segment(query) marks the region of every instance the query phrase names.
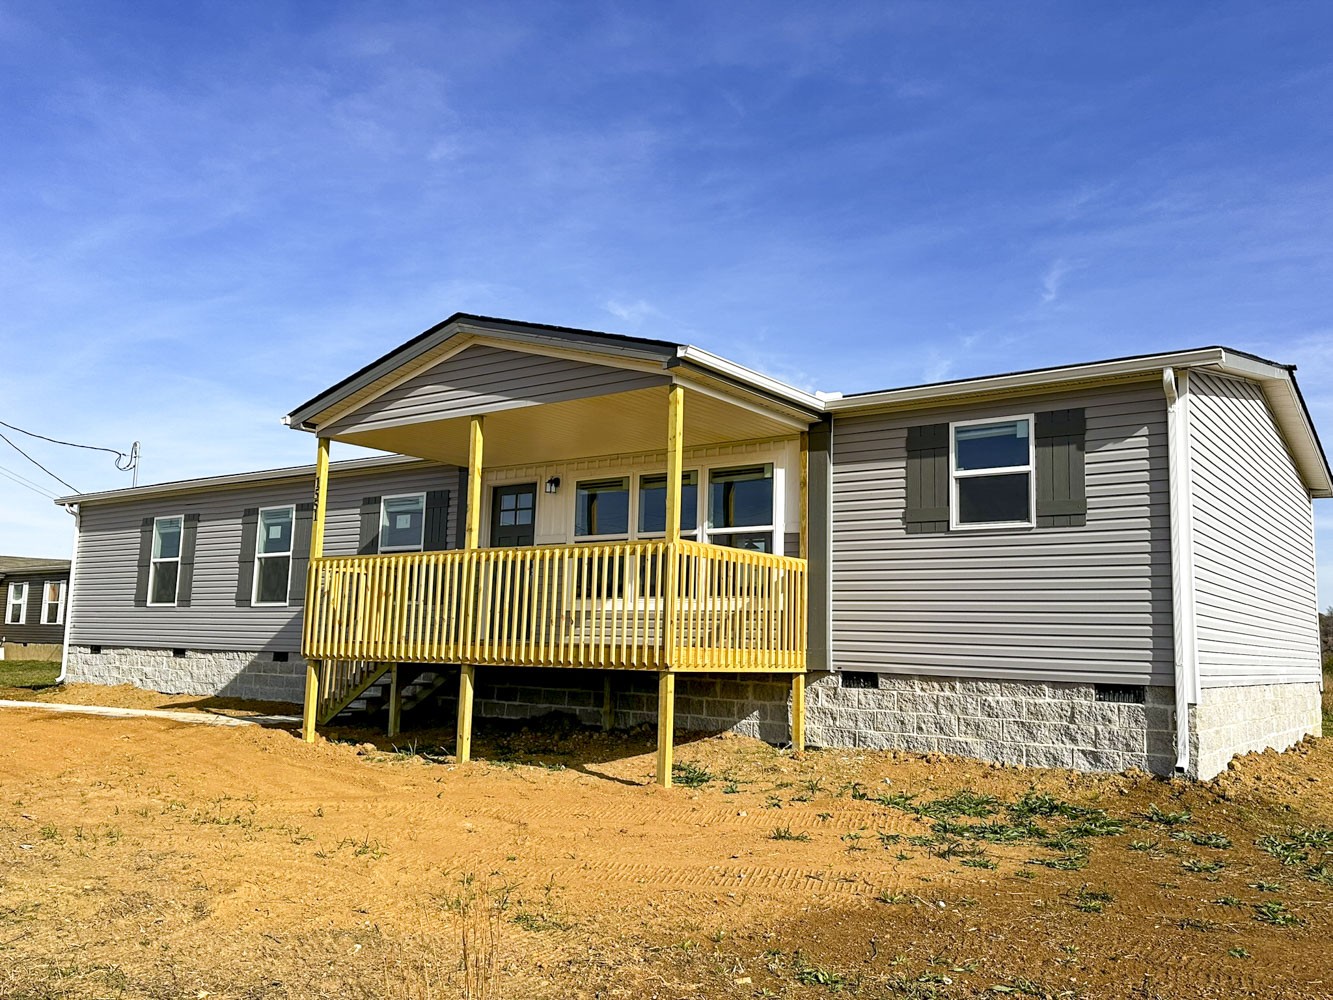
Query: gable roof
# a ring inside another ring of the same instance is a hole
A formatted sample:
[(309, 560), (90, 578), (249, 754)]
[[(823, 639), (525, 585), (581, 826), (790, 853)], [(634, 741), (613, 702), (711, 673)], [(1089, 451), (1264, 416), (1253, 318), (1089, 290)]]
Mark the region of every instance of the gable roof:
[(488, 341), (590, 355), (605, 364), (641, 367), (646, 365), (658, 370), (686, 368), (717, 381), (729, 383), (782, 404), (816, 415), (822, 410), (821, 398), (687, 344), (464, 313), (456, 313), (372, 362), (293, 409), (283, 420), (289, 426), (312, 430), (316, 419), (370, 398), (402, 376), (404, 371), (427, 365), (448, 353), (452, 343), (478, 337)]
[(70, 560), (8, 556), (0, 556), (0, 577), (15, 575), (68, 572), (70, 565)]

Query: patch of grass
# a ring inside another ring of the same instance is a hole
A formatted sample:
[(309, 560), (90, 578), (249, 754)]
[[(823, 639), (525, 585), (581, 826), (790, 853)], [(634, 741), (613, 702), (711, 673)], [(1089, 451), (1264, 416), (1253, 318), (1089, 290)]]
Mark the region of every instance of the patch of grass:
[(876, 897), (876, 901), (884, 904), (891, 905), (906, 903), (910, 902), (914, 898), (905, 893), (891, 892), (887, 890), (882, 890)]
[(1115, 836), (1124, 832), (1124, 825), (1121, 821), (1110, 818), (1102, 811), (1098, 810), (1095, 814), (1090, 814), (1071, 824), (1065, 831), (1068, 835), (1081, 838)]
[(1249, 883), (1248, 887), (1261, 892), (1276, 893), (1285, 891), (1285, 884), (1278, 882), (1272, 882), (1260, 880), (1254, 883)]
[(777, 841), (810, 842), (810, 838), (809, 834), (803, 833), (794, 833), (789, 826), (776, 828), (769, 834), (769, 839)]
[(1227, 956), (1235, 958), (1245, 959), (1251, 957), (1251, 955), (1244, 947), (1232, 947), (1227, 950)]
[(1086, 868), (1088, 861), (1087, 852), (1069, 852), (1050, 858), (1042, 858), (1028, 859), (1027, 863), (1063, 871), (1078, 871)]
[(1029, 791), (1006, 808), (1009, 814), (1014, 820), (1026, 820), (1038, 817), (1046, 818), (1059, 817), (1070, 819), (1078, 819), (1090, 812), (1087, 808), (1078, 806), (1042, 792)]
[(989, 858), (982, 856), (964, 857), (960, 863), (965, 866), (979, 869), (990, 870), (995, 870), (998, 866), (997, 862)]
[(836, 971), (808, 964), (801, 957), (799, 950), (794, 957), (795, 968), (794, 973), (796, 981), (803, 985), (813, 985), (824, 986), (835, 992), (850, 984), (848, 979)]
[(918, 805), (915, 810), (919, 815), (937, 819), (945, 819), (963, 816), (984, 819), (993, 815), (1000, 810), (1000, 801), (994, 796), (978, 793), (968, 789), (964, 789), (942, 798)]
[(1072, 903), (1074, 907), (1082, 912), (1095, 913), (1102, 913), (1107, 903), (1114, 901), (1114, 894), (1105, 890), (1092, 889), (1086, 882), (1072, 894)]
[(674, 783), (685, 787), (694, 788), (701, 787), (713, 781), (715, 776), (699, 765), (688, 761), (678, 761), (672, 767), (672, 778)]
[(1173, 830), (1170, 835), (1173, 840), (1183, 841), (1199, 846), (1220, 850), (1232, 849), (1233, 844), (1229, 838), (1219, 833), (1211, 832), (1197, 832), (1186, 830)]
[(1135, 840), (1126, 845), (1128, 850), (1138, 852), (1144, 853), (1153, 858), (1159, 858), (1165, 856), (1158, 841), (1147, 841)]
[(1300, 917), (1290, 912), (1284, 903), (1274, 900), (1254, 905), (1254, 919), (1260, 922), (1279, 927), (1290, 927), (1303, 925), (1305, 921)]
[(1191, 858), (1182, 863), (1182, 868), (1193, 873), (1200, 874), (1213, 874), (1225, 869), (1225, 863), (1220, 861), (1208, 861), (1198, 858)]
[(59, 673), (60, 665), (58, 661), (53, 662), (29, 660), (0, 660), (0, 687), (11, 687), (38, 690), (53, 686)]
[(512, 922), (525, 930), (536, 933), (568, 930), (572, 925), (545, 914), (526, 911), (521, 911), (513, 916)]
[(1186, 825), (1192, 821), (1192, 815), (1187, 809), (1173, 812), (1163, 810), (1155, 804), (1150, 804), (1143, 816), (1149, 822), (1169, 827)]
[(1243, 905), (1242, 901), (1237, 897), (1229, 895), (1225, 895), (1213, 900), (1213, 904), (1222, 906), (1237, 907)]

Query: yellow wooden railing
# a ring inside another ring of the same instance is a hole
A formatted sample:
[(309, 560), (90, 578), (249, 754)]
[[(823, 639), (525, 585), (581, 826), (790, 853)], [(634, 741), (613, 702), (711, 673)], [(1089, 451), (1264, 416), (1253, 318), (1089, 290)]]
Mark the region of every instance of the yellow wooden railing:
[(806, 565), (803, 560), (686, 541), (671, 543), (659, 540), (603, 544), (479, 549), (393, 555), (313, 558), (310, 563), (302, 654), (308, 659), (346, 663), (348, 691), (366, 674), (352, 663), (406, 662), (693, 671), (800, 671), (806, 667)]

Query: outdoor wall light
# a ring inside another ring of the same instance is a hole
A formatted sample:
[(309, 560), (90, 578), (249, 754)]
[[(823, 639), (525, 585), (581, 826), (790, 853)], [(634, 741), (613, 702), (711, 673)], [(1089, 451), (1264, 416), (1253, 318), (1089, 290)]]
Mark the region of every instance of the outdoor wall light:
[(548, 494), (554, 494), (558, 492), (561, 480), (558, 476), (554, 476), (547, 479), (545, 483), (545, 492)]

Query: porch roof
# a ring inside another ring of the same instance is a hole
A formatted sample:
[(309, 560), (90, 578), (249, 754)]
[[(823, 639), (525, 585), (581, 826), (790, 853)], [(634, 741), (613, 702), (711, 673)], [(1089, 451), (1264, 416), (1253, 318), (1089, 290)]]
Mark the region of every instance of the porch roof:
[(665, 386), (676, 383), (691, 390), (684, 431), (686, 447), (794, 435), (819, 419), (820, 399), (686, 345), (460, 315), (395, 350), (292, 412), (285, 422), (332, 440), (459, 465), (467, 464), (469, 417), (487, 417), (487, 465), (513, 466), (607, 454), (653, 452), (665, 446)]

